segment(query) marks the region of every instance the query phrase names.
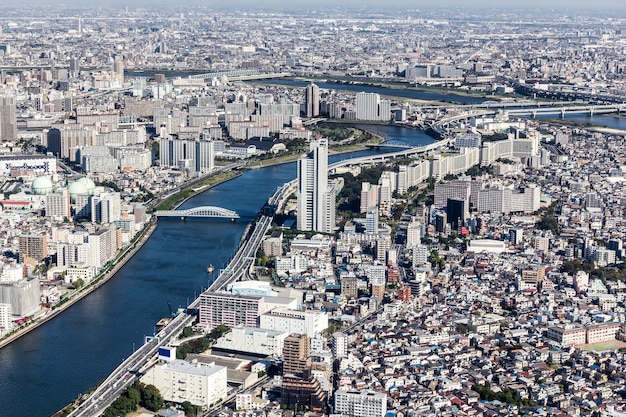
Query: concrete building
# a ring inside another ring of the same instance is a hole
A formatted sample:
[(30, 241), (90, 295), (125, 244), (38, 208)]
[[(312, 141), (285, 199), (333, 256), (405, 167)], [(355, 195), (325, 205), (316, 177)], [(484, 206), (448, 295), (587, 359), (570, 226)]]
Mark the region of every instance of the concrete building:
[(264, 329), (269, 329), (282, 332), (306, 334), (307, 336), (312, 337), (319, 333), (323, 332), (328, 326), (328, 315), (326, 312), (312, 311), (307, 311), (291, 310), (279, 308), (260, 315), (260, 327)]
[(29, 316), (40, 310), (39, 298), (40, 294), (39, 287), (39, 278), (29, 278), (27, 279), (22, 279), (16, 282), (4, 283), (0, 283), (0, 304), (10, 304), (13, 316), (18, 317), (24, 317)]
[(0, 158), (0, 173), (10, 176), (11, 172), (20, 171), (28, 174), (32, 173), (40, 175), (56, 174), (57, 169), (56, 158), (42, 155), (2, 155)]
[(0, 141), (15, 141), (17, 138), (17, 128), (16, 105), (16, 99), (14, 96), (2, 95), (0, 98)]
[(166, 167), (180, 167), (180, 162), (190, 160), (195, 172), (202, 173), (206, 173), (212, 171), (214, 167), (215, 150), (214, 149), (214, 141), (198, 140), (163, 139), (159, 141), (160, 159), (160, 165)]
[(344, 390), (338, 390), (335, 394), (335, 413), (338, 413), (355, 417), (384, 417), (387, 411), (387, 394), (370, 391)]
[(176, 359), (171, 361), (156, 365), (149, 369), (141, 379), (142, 383), (153, 385), (159, 390), (164, 400), (179, 403), (187, 401), (196, 406), (207, 407), (225, 398), (227, 394), (227, 368), (213, 363), (207, 364), (198, 362), (194, 363)]
[(306, 117), (315, 117), (319, 116), (320, 106), (320, 91), (319, 87), (315, 84), (311, 83), (306, 87), (305, 102), (306, 113)]
[(119, 192), (104, 192), (91, 197), (90, 208), (91, 206), (91, 221), (94, 223), (113, 223), (116, 221), (121, 219), (121, 198)]
[(47, 239), (45, 235), (23, 235), (19, 237), (19, 259), (20, 263), (30, 264), (34, 265), (39, 263), (48, 256), (47, 247)]
[(310, 350), (310, 344), (309, 337), (305, 334), (294, 333), (288, 336), (284, 341), (282, 353), (283, 361), (283, 375), (292, 374), (301, 375), (306, 369), (311, 367)]
[(216, 341), (214, 347), (238, 351), (240, 351), (277, 357), (282, 355), (284, 340), (290, 333), (252, 327), (236, 326)]
[[(265, 302), (265, 298), (256, 296), (239, 296), (226, 293), (205, 292), (200, 296), (199, 317), (199, 323), (212, 328), (220, 324), (223, 324), (232, 328), (239, 325), (243, 325), (249, 327), (258, 327), (259, 316), (266, 311)], [(261, 325), (261, 327), (274, 330), (282, 330)]]
[(298, 160), (298, 181), (297, 204), (298, 208), (297, 225), (298, 230), (310, 230), (331, 233), (335, 225), (335, 197), (328, 185), (328, 143), (326, 139), (311, 142), (310, 151)]
[(356, 119), (359, 120), (382, 121), (389, 121), (391, 117), (391, 102), (388, 100), (381, 100), (379, 93), (372, 93), (360, 92), (356, 94)]

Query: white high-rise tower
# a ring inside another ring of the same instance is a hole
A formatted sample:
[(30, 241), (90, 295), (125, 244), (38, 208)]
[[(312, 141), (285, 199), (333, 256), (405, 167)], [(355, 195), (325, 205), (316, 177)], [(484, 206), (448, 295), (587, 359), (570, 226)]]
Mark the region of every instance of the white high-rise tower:
[(298, 161), (298, 188), (297, 201), (298, 207), (297, 226), (299, 230), (310, 230), (331, 233), (334, 227), (334, 214), (335, 206), (334, 189), (328, 189), (328, 143), (326, 139), (321, 139), (310, 143), (310, 152), (302, 156)]

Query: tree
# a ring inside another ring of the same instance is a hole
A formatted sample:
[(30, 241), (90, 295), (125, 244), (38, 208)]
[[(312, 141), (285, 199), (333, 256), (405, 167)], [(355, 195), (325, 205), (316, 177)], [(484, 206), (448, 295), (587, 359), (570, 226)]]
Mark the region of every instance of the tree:
[(184, 401), (181, 405), (186, 416), (189, 417), (193, 417), (197, 416), (200, 412), (201, 411), (201, 407), (195, 406), (188, 401)]
[(183, 330), (181, 336), (181, 338), (186, 338), (192, 336), (194, 333), (191, 327), (192, 326), (186, 326)]
[(84, 280), (80, 278), (75, 280), (72, 283), (73, 288), (78, 289), (79, 289), (84, 286)]
[(164, 405), (164, 401), (162, 396), (158, 390), (154, 385), (144, 385), (141, 391), (141, 395), (142, 401), (140, 404), (147, 409), (151, 411), (157, 411), (161, 409)]

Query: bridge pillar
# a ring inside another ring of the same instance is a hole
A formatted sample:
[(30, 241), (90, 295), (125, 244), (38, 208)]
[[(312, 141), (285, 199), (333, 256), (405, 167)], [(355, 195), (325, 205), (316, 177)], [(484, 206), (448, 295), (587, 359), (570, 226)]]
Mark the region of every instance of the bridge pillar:
[(594, 114), (594, 108), (592, 107), (590, 107), (590, 109), (589, 113), (592, 118)]
[(533, 110), (532, 113), (532, 118), (536, 118), (537, 111), (535, 110)]
[(565, 118), (565, 110), (563, 107), (561, 110), (561, 118)]

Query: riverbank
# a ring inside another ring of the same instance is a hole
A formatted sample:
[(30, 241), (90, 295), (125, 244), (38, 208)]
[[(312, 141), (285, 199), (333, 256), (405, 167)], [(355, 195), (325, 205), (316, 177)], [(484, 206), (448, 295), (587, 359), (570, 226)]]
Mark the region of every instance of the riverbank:
[[(0, 349), (4, 347), (42, 325), (57, 317), (63, 312), (99, 288), (111, 279), (145, 244), (156, 228), (157, 224), (156, 218), (154, 216), (150, 223), (145, 226), (133, 240), (131, 244), (117, 254), (109, 268), (102, 271), (96, 276), (92, 282), (80, 289), (60, 304), (56, 305), (51, 308), (40, 311), (34, 320), (27, 322), (4, 338), (0, 339)], [(217, 179), (209, 184), (200, 183), (196, 188), (192, 184), (187, 188), (183, 188), (180, 193), (187, 192), (182, 200), (180, 198), (175, 202), (176, 208), (189, 199), (215, 186), (240, 176), (241, 172), (228, 172), (227, 175), (211, 177), (206, 181)]]
[(59, 305), (47, 310), (40, 314), (38, 318), (15, 331), (8, 336), (0, 340), (0, 349), (4, 347), (42, 325), (55, 318), (63, 312), (91, 293), (99, 288), (113, 277), (119, 269), (125, 265), (137, 252), (144, 244), (152, 234), (156, 226), (156, 222), (152, 221), (141, 231), (132, 244), (127, 247), (116, 256), (117, 259), (110, 269), (100, 273), (93, 282), (84, 287), (66, 301)]

